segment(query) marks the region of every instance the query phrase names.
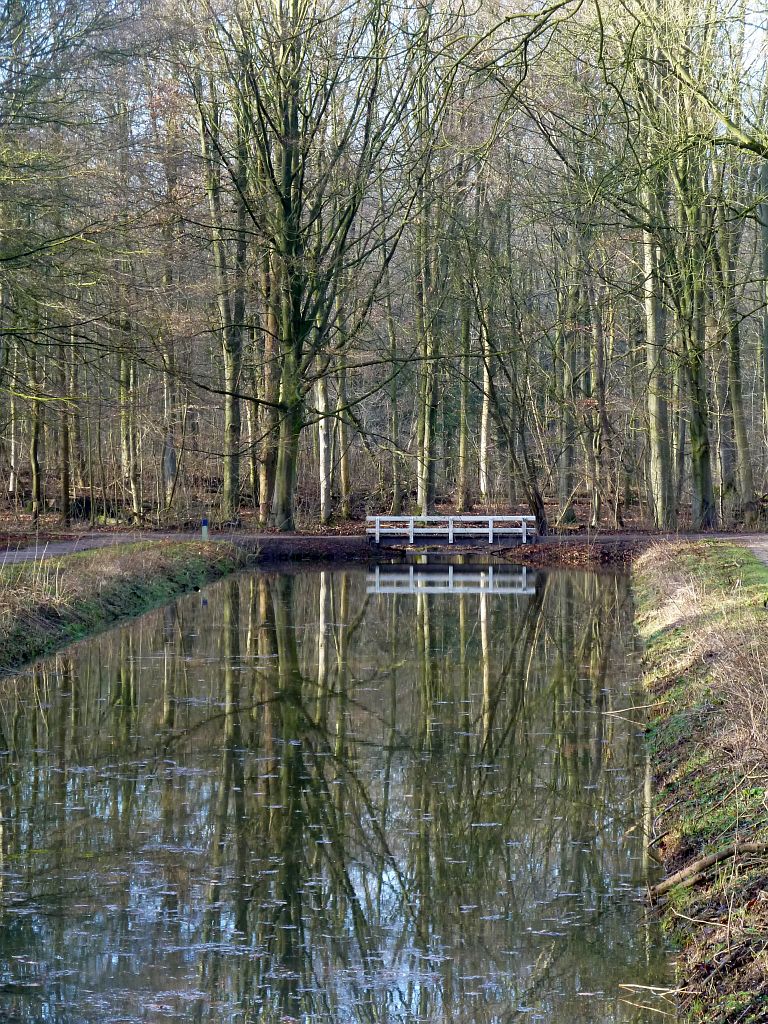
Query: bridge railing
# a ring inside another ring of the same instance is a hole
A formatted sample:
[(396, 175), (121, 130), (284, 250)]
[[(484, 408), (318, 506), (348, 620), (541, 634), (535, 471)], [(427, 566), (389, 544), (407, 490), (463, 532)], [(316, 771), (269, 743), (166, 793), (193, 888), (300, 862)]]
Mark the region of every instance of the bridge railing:
[(535, 517), (526, 515), (506, 516), (491, 515), (487, 516), (444, 515), (413, 516), (402, 515), (398, 516), (368, 516), (366, 532), (377, 545), (383, 540), (402, 538), (413, 544), (416, 540), (445, 539), (452, 545), (459, 538), (486, 537), (489, 544), (508, 537), (519, 537), (524, 544), (537, 533)]

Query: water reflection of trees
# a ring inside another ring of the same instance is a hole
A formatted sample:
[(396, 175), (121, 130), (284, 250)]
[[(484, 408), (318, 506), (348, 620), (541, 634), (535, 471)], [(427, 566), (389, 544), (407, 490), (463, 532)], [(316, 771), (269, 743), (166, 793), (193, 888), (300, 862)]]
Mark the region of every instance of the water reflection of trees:
[[(5, 976), (4, 1004), (22, 1020), (106, 1021), (105, 1007), (120, 1007), (122, 1019), (220, 1021), (514, 1021), (535, 1006), (547, 1019), (636, 1020), (617, 1003), (616, 982), (652, 978), (658, 953), (643, 927), (631, 891), (642, 879), (640, 828), (626, 830), (642, 820), (642, 753), (636, 727), (609, 712), (626, 694), (629, 617), (625, 582), (610, 576), (556, 575), (542, 577), (534, 597), (511, 600), (479, 595), (366, 598), (364, 577), (354, 572), (229, 579), (212, 590), (37, 666), (31, 674), (0, 684), (0, 808), (2, 812), (0, 950)], [(606, 992), (586, 999), (576, 991)]]

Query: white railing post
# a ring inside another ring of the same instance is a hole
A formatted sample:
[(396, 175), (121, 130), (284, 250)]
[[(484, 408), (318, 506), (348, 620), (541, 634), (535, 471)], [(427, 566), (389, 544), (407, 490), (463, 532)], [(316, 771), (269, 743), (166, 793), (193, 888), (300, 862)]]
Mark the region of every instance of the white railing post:
[(448, 534), (449, 544), (454, 544), (453, 521), (453, 517), (449, 517), (448, 524)]
[(522, 520), (522, 543), (524, 546), (527, 542), (527, 521), (524, 517)]
[(488, 538), (489, 544), (493, 544), (494, 539), (494, 535), (493, 518), (489, 516), (488, 523), (489, 523), (488, 530)]
[(380, 517), (377, 516), (375, 520), (375, 540), (377, 544), (380, 542)]
[(414, 539), (414, 517), (410, 517), (409, 522), (409, 543), (413, 545)]

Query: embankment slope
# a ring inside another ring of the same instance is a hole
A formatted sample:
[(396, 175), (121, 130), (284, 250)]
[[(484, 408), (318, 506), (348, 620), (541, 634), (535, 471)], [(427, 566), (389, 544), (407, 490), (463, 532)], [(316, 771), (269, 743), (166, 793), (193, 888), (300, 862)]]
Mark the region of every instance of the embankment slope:
[(652, 891), (666, 927), (680, 946), (677, 999), (681, 1020), (711, 1024), (753, 1024), (768, 1021), (768, 602), (768, 569), (747, 549), (731, 542), (661, 543), (642, 554), (634, 566), (638, 629), (645, 643), (645, 683), (657, 704), (649, 735), (657, 794), (652, 846), (665, 868), (668, 877)]
[(126, 544), (109, 548), (9, 565), (0, 569), (0, 672), (8, 671), (77, 639), (110, 625), (122, 618), (144, 612), (198, 586), (202, 586), (245, 564), (247, 555), (235, 546), (223, 543), (174, 542)]

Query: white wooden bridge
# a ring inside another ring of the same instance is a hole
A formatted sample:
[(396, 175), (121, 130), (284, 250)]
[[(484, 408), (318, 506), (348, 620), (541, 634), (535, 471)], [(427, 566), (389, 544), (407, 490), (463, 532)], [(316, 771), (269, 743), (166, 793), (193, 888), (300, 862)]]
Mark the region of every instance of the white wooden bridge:
[(398, 516), (367, 516), (367, 531), (370, 541), (376, 545), (429, 544), (487, 544), (516, 542), (524, 544), (535, 537), (537, 532), (535, 517), (526, 515), (506, 516), (491, 515), (487, 516), (443, 515), (413, 516), (402, 515)]
[(367, 594), (442, 594), (531, 595), (535, 593), (535, 572), (524, 567), (514, 568), (504, 566), (440, 565), (389, 565), (377, 566), (367, 576)]

